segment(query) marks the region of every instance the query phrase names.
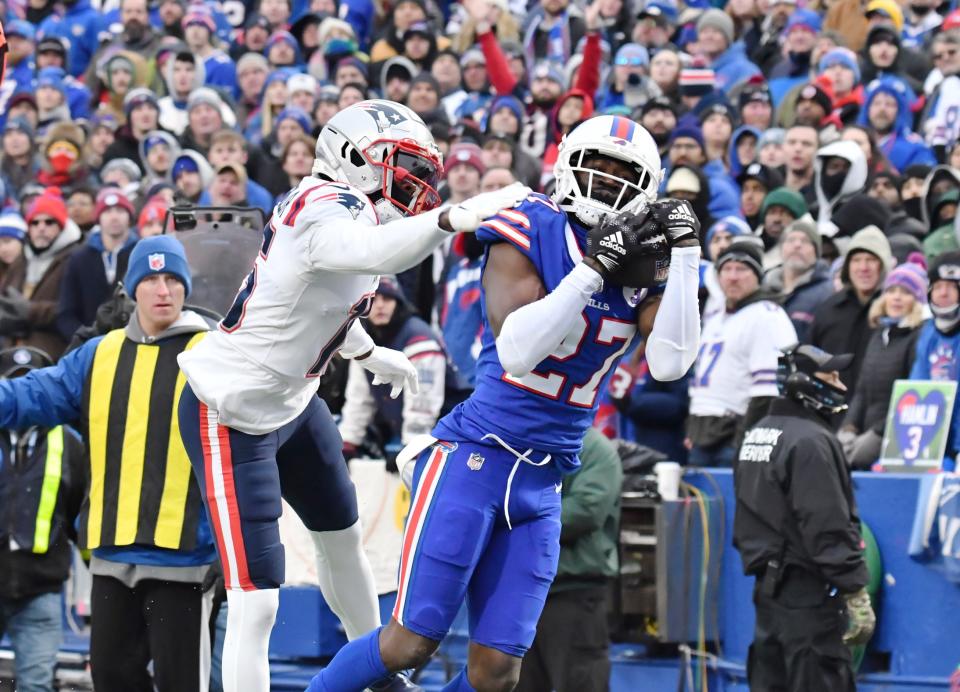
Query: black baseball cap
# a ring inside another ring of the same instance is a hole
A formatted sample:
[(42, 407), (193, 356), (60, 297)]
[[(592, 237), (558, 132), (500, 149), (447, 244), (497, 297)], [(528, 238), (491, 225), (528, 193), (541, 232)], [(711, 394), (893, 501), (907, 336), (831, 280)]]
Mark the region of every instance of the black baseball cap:
[(777, 169), (755, 162), (747, 166), (736, 178), (738, 184), (742, 186), (747, 180), (753, 179), (759, 182), (769, 191), (784, 186), (784, 180), (782, 175)]
[(677, 107), (667, 96), (658, 96), (650, 99), (640, 108), (640, 117), (641, 117), (654, 110), (668, 110), (676, 116), (677, 112)]

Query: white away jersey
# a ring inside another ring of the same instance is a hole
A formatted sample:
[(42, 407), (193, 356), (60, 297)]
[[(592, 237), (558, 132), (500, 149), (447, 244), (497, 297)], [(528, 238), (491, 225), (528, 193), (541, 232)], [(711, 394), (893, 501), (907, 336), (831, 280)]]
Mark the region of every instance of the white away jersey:
[(690, 386), (690, 414), (701, 416), (723, 416), (729, 414), (744, 415), (752, 397), (777, 396), (776, 374), (780, 350), (797, 342), (796, 332), (788, 316), (780, 306), (770, 301), (758, 301), (729, 314), (724, 310), (708, 316), (703, 325), (700, 348), (695, 366), (695, 376)]
[(230, 310), (217, 329), (193, 349), (177, 359), (198, 399), (219, 413), (219, 423), (252, 434), (262, 434), (277, 429), (300, 414), (318, 389), (319, 376), (343, 343), (351, 324), (369, 310), (379, 277), (374, 275), (337, 273), (318, 268), (322, 258), (316, 256), (319, 235), (346, 222), (377, 226), (378, 218), (367, 196), (349, 186), (307, 177), (277, 206), (264, 232), (262, 246), (251, 273), (245, 279)]

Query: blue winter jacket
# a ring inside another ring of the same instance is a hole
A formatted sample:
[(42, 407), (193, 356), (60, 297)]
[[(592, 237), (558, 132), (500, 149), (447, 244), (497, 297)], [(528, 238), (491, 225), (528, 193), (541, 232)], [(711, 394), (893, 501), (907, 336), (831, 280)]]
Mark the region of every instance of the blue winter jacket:
[(760, 69), (747, 58), (745, 46), (742, 41), (736, 41), (726, 51), (715, 59), (711, 66), (716, 74), (716, 88), (725, 94), (730, 92), (735, 87), (755, 75), (760, 74)]
[[(945, 334), (937, 329), (933, 320), (929, 320), (922, 327), (915, 348), (915, 359), (909, 376), (910, 380), (924, 380), (960, 382), (960, 329), (955, 329), (951, 334)], [(950, 424), (950, 431), (947, 442), (946, 455), (955, 458), (960, 446), (960, 407), (955, 404)]]
[(910, 107), (918, 98), (913, 91), (903, 80), (891, 75), (884, 75), (867, 84), (864, 99), (864, 104), (860, 111), (857, 122), (863, 126), (869, 127), (869, 109), (872, 101), (878, 93), (885, 93), (895, 98), (898, 104), (897, 119), (892, 132), (879, 140), (878, 145), (892, 165), (899, 171), (903, 171), (909, 166), (916, 164), (935, 166), (937, 161), (933, 151), (926, 145), (921, 137), (913, 131), (913, 116)]
[(720, 160), (714, 160), (706, 163), (702, 168), (702, 172), (708, 177), (709, 181), (711, 194), (708, 208), (712, 216), (717, 219), (727, 216), (734, 216), (742, 218), (740, 202), (740, 188), (727, 172)]
[(66, 6), (66, 11), (62, 16), (52, 15), (46, 18), (39, 26), (38, 36), (53, 36), (68, 39), (69, 51), (67, 65), (70, 74), (77, 78), (83, 75), (99, 46), (99, 35), (103, 25), (100, 13), (94, 8), (89, 0), (77, 0), (74, 4)]

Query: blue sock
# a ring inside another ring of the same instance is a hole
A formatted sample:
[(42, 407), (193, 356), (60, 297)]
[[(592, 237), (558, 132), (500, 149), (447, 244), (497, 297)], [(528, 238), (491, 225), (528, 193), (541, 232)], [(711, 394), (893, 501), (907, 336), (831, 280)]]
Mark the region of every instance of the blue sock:
[(468, 680), (466, 667), (464, 667), (459, 674), (444, 687), (441, 692), (476, 692), (475, 688), (471, 686)]
[(313, 678), (306, 692), (354, 692), (365, 689), (369, 685), (388, 676), (389, 672), (384, 665), (379, 651), (379, 636), (382, 626), (348, 643), (338, 652), (329, 665)]

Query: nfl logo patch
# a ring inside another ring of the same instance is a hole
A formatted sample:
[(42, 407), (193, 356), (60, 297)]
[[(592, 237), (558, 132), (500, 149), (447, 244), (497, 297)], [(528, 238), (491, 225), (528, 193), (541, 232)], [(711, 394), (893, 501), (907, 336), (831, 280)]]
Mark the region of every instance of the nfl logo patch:
[(150, 270), (155, 271), (162, 271), (165, 267), (165, 255), (162, 253), (155, 253), (148, 256), (148, 262)]
[(467, 464), (468, 468), (473, 471), (478, 471), (482, 468), (485, 458), (477, 453), (471, 453), (468, 459)]

